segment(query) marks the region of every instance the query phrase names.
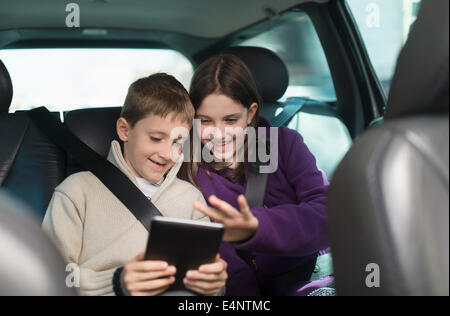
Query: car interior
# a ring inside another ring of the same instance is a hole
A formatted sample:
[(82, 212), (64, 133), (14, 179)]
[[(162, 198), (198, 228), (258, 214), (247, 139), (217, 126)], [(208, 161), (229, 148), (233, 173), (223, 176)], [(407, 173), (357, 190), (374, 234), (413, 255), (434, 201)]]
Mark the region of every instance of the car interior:
[[(358, 22), (357, 14), (346, 0), (321, 0), (183, 1), (171, 0), (133, 1), (78, 1), (81, 11), (81, 28), (69, 28), (64, 25), (66, 3), (57, 1), (1, 0), (0, 5), (0, 237), (0, 295), (77, 295), (64, 285), (65, 265), (58, 251), (39, 228), (55, 188), (70, 175), (83, 170), (74, 158), (45, 136), (27, 115), (30, 109), (44, 106), (78, 138), (101, 156), (106, 157), (112, 140), (118, 140), (115, 126), (123, 104), (73, 106), (72, 101), (62, 93), (65, 104), (22, 104), (13, 98), (21, 94), (33, 99), (26, 87), (14, 85), (19, 75), (7, 57), (19, 51), (30, 52), (45, 50), (97, 49), (170, 50), (182, 55), (195, 68), (206, 59), (220, 53), (232, 54), (242, 58), (254, 77), (263, 101), (260, 114), (268, 119), (274, 118), (287, 104), (304, 102), (304, 107), (285, 125), (300, 132), (330, 182), (328, 209), (328, 226), (337, 295), (449, 295), (449, 193), (448, 8), (448, 0), (422, 0), (415, 21), (393, 59), (392, 79), (381, 80), (371, 51)], [(368, 263), (377, 263), (381, 271), (381, 287), (367, 287), (366, 282)], [(12, 269), (24, 271), (16, 264), (21, 261), (30, 262), (30, 273), (7, 273)], [(31, 68), (24, 71), (45, 84), (47, 75)], [(36, 57), (30, 65), (41, 63)], [(71, 89), (80, 94), (75, 84)], [(42, 66), (51, 69), (52, 63)]]

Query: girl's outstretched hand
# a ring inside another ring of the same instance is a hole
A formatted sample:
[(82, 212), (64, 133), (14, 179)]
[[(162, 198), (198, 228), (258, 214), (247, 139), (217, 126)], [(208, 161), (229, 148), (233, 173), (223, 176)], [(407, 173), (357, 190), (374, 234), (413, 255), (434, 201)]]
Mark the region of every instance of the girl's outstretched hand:
[(252, 213), (245, 197), (241, 194), (238, 198), (238, 202), (241, 212), (226, 202), (213, 195), (208, 198), (208, 202), (214, 207), (205, 206), (197, 202), (193, 203), (195, 209), (209, 217), (215, 222), (222, 223), (225, 227), (225, 231), (223, 240), (229, 242), (243, 242), (251, 238), (256, 232), (259, 226), (259, 221)]

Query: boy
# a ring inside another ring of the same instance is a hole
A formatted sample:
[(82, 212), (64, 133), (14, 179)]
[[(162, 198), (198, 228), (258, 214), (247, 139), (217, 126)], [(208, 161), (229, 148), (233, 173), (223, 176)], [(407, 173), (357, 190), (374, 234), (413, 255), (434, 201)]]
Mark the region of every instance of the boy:
[[(151, 296), (163, 293), (175, 281), (176, 267), (170, 266), (165, 262), (153, 261), (143, 261), (145, 248), (148, 238), (148, 232), (123, 204), (90, 172), (81, 172), (71, 176), (56, 188), (43, 222), (43, 228), (56, 242), (68, 262), (76, 264), (80, 269), (80, 294), (85, 295), (144, 295)], [(130, 86), (121, 115), (117, 122), (116, 128), (119, 137), (124, 143), (123, 153), (120, 145), (117, 141), (112, 142), (108, 160), (115, 165), (151, 200), (164, 216), (206, 221), (210, 219), (193, 209), (193, 201), (205, 203), (202, 194), (192, 185), (177, 178), (177, 174), (182, 163), (181, 146), (182, 141), (187, 138), (194, 116), (194, 109), (185, 88), (172, 76), (165, 74), (156, 74), (137, 81)], [(183, 281), (187, 289), (205, 295), (216, 295), (223, 292), (227, 276), (225, 263), (218, 255), (215, 263), (202, 266), (198, 271), (189, 271)], [(171, 134), (174, 129), (185, 131), (178, 134), (176, 140)]]

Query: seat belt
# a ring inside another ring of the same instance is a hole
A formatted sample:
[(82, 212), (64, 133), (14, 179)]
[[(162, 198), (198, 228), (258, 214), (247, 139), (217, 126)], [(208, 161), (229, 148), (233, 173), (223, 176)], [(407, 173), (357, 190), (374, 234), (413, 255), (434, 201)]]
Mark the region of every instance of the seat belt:
[(41, 107), (27, 112), (29, 117), (37, 127), (41, 130), (43, 134), (75, 160), (85, 169), (93, 173), (122, 203), (142, 224), (149, 232), (152, 218), (155, 216), (163, 216), (157, 208), (125, 174), (113, 164), (92, 149), (77, 137), (63, 124), (44, 107)]
[[(263, 205), (264, 193), (266, 189), (267, 181), (268, 174), (264, 173), (265, 174), (259, 173), (259, 163), (257, 167), (249, 166), (249, 169), (245, 195), (250, 208)], [(280, 127), (286, 125), (303, 107), (306, 104), (307, 100), (302, 98), (289, 98), (285, 103), (285, 105), (281, 113), (274, 117), (271, 121), (271, 125), (274, 127)]]
[[(298, 283), (306, 280), (313, 271), (316, 263), (316, 258), (312, 260), (304, 263), (292, 270), (271, 278), (262, 278), (257, 274), (257, 281), (262, 295), (267, 296), (281, 296), (286, 295), (290, 288)], [(249, 165), (248, 170), (248, 176), (246, 186), (245, 195), (250, 208), (252, 208), (264, 205), (264, 199), (268, 178), (268, 174), (259, 172), (260, 163), (256, 163), (255, 165)], [(236, 249), (236, 252), (240, 258), (250, 266), (255, 273), (258, 273), (259, 268), (255, 260), (254, 255), (251, 251), (241, 250)]]
[(291, 121), (294, 116), (299, 112), (300, 112), (303, 107), (307, 102), (307, 100), (302, 98), (290, 98), (285, 102), (285, 106), (283, 108), (282, 112), (276, 116), (271, 120), (271, 123), (273, 127), (279, 127), (284, 126)]
[[(267, 184), (268, 174), (259, 173), (259, 167), (253, 167), (249, 166), (249, 172), (246, 187), (245, 195), (250, 208), (256, 207), (264, 205), (264, 197)], [(282, 274), (272, 280), (269, 284), (270, 293), (263, 293), (267, 295), (283, 295), (282, 292), (289, 288), (285, 285), (297, 279), (304, 273), (303, 269), (308, 269), (309, 262), (291, 271)], [(315, 281), (331, 275), (333, 275), (332, 255), (329, 253), (317, 256), (309, 281)], [(257, 272), (258, 267), (253, 255), (250, 251), (236, 250), (238, 256)], [(261, 290), (264, 290), (264, 285), (260, 283)]]
[[(250, 208), (264, 205), (264, 194), (266, 190), (267, 181), (268, 173), (259, 173), (259, 163), (254, 166), (249, 164), (248, 168), (248, 175), (246, 188), (245, 195), (247, 202)], [(259, 270), (254, 260), (252, 253), (248, 251), (236, 249), (236, 252), (240, 258), (256, 271)]]
[[(250, 208), (264, 205), (263, 204), (264, 198), (264, 194), (266, 189), (268, 173), (259, 173), (259, 164), (256, 166), (249, 166), (247, 183), (246, 188), (245, 195)], [(303, 107), (307, 101), (306, 99), (298, 98), (292, 98), (287, 100), (286, 104), (283, 109), (281, 113), (274, 117), (271, 121), (271, 125), (274, 127), (279, 127), (283, 126), (289, 122)]]
[[(255, 167), (249, 166), (245, 195), (250, 208), (264, 205), (264, 199), (268, 178), (268, 174), (259, 173), (259, 166)], [(272, 119), (271, 123), (273, 127), (278, 127), (285, 126), (299, 112), (307, 102), (307, 99), (297, 98), (290, 98), (287, 102), (282, 112)], [(332, 268), (332, 263), (331, 254), (327, 254), (317, 257), (314, 270), (309, 281), (314, 281), (320, 279), (333, 273)], [(237, 254), (249, 265), (253, 267), (254, 271), (258, 269), (252, 253), (248, 251), (236, 250)], [(283, 274), (278, 279), (296, 279), (296, 274), (301, 273), (295, 268), (295, 270)], [(283, 280), (279, 283), (284, 284), (286, 280)]]
[(259, 172), (259, 166), (250, 166), (249, 164), (248, 171), (248, 176), (245, 194), (246, 199), (249, 206), (251, 208), (259, 206), (263, 206), (264, 202), (264, 194), (266, 189), (268, 174)]

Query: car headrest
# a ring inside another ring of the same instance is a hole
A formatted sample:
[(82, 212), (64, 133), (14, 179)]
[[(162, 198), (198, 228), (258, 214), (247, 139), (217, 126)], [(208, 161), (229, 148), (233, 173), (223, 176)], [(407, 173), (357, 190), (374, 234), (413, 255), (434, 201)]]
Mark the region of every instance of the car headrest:
[(390, 92), (386, 115), (386, 119), (390, 119), (419, 114), (448, 113), (449, 107), (449, 0), (423, 0), (421, 6), (418, 17), (412, 29), (408, 40), (400, 55)]
[(8, 71), (6, 67), (0, 59), (0, 114), (7, 113), (11, 104), (13, 92), (12, 82)]
[(274, 102), (281, 98), (285, 93), (289, 83), (289, 77), (287, 67), (278, 55), (267, 49), (259, 47), (233, 47), (225, 50), (223, 53), (237, 56), (247, 65), (255, 80), (262, 99), (266, 102)]
[(116, 131), (116, 123), (121, 113), (122, 107), (112, 107), (110, 108), (97, 108), (73, 110), (65, 113), (65, 123), (69, 130), (77, 136), (81, 140), (99, 154), (105, 157), (108, 155), (112, 140), (120, 140)]
[(75, 290), (66, 286), (66, 265), (55, 245), (42, 230), (38, 221), (30, 217), (31, 210), (3, 190), (0, 190), (0, 272), (0, 296), (67, 296), (76, 295)]

